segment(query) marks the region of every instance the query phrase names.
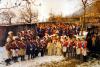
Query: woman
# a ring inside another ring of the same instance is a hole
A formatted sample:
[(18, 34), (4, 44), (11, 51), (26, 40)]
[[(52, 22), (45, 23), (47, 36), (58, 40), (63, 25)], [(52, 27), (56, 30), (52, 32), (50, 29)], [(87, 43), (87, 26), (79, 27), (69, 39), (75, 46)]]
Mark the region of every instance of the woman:
[(56, 55), (57, 53), (57, 46), (56, 48), (57, 44), (57, 41), (55, 37), (52, 41), (52, 45), (53, 55)]
[(47, 47), (48, 53), (48, 55), (52, 56), (50, 55), (54, 54), (52, 52), (53, 49), (51, 48), (53, 48), (52, 41), (51, 39), (48, 43)]
[(62, 51), (62, 47), (59, 37), (57, 40), (57, 46), (56, 44), (57, 52), (56, 54), (58, 55), (58, 56), (62, 54), (61, 49)]

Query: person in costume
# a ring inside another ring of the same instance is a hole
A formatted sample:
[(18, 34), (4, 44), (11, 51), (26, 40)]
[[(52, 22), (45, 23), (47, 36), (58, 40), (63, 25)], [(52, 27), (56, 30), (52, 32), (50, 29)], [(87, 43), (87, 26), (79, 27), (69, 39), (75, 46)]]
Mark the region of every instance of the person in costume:
[(73, 36), (72, 41), (72, 54), (71, 52), (72, 57), (76, 57), (76, 47), (75, 42), (76, 40)]
[(82, 40), (82, 46), (81, 50), (82, 50), (83, 61), (86, 62), (87, 60), (87, 41), (84, 40), (84, 37)]
[(8, 39), (10, 39), (11, 43), (13, 41), (13, 37), (14, 37), (13, 31), (9, 31), (8, 34), (7, 40)]
[(67, 39), (64, 39), (63, 43), (62, 41), (63, 51), (63, 56), (66, 57), (67, 49), (68, 42)]
[(18, 62), (19, 54), (19, 49), (20, 47), (19, 46), (20, 44), (18, 36), (14, 36), (13, 38), (14, 42), (13, 40), (11, 47), (12, 45), (12, 52), (13, 58), (12, 58), (14, 62)]
[(25, 43), (24, 38), (21, 38), (19, 48), (19, 57), (21, 57), (21, 61), (24, 61), (25, 59), (26, 51), (26, 47)]
[(57, 40), (57, 45), (56, 46), (57, 50), (57, 54), (58, 56), (62, 55), (62, 50), (61, 52), (62, 48), (62, 45), (59, 37)]
[(5, 45), (6, 57), (5, 61), (6, 65), (9, 65), (11, 61), (12, 57), (12, 53), (11, 48), (12, 48), (11, 43), (12, 43), (10, 38), (7, 38), (7, 41)]
[(67, 41), (68, 43), (67, 47), (68, 59), (71, 55), (71, 39), (69, 37)]
[(82, 43), (81, 45), (81, 41), (78, 37), (78, 40), (76, 42), (76, 51), (77, 59), (80, 59), (81, 55), (81, 49)]
[(57, 55), (57, 41), (55, 35), (54, 38), (52, 41), (52, 43), (53, 55)]
[(51, 39), (48, 43), (47, 47), (48, 53), (48, 55), (51, 55), (49, 56), (53, 55), (53, 48), (52, 50), (53, 46), (52, 41)]

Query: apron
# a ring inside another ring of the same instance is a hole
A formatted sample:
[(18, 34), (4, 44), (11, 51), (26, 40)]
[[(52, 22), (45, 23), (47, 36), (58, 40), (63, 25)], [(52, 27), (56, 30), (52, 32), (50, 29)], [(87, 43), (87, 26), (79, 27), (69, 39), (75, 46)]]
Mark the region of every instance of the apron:
[(64, 45), (63, 50), (64, 53), (65, 51), (66, 53), (67, 49)]

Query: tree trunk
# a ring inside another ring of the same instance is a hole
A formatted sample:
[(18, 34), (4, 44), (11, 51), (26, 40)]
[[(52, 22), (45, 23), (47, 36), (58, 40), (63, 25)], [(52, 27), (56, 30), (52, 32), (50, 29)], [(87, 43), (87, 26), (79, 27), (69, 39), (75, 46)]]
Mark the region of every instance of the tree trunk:
[(9, 25), (11, 25), (12, 24), (11, 19), (13, 18), (9, 18)]

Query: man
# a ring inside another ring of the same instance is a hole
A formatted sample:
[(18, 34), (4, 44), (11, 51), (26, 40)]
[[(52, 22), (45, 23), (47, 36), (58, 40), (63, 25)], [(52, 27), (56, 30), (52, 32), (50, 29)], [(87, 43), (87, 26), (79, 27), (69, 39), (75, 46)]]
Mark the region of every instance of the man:
[(67, 39), (64, 39), (63, 43), (62, 41), (63, 49), (63, 56), (66, 57), (67, 47), (68, 44)]
[(34, 50), (33, 45), (30, 40), (27, 40), (26, 49), (26, 53), (28, 56), (28, 60), (33, 59), (33, 48)]
[(45, 43), (46, 40), (44, 38), (40, 40), (40, 50), (41, 48), (40, 53), (41, 51), (41, 56), (44, 56), (46, 49), (46, 41)]
[(25, 59), (26, 50), (26, 46), (24, 40), (22, 40), (24, 39), (20, 40), (19, 49), (19, 56), (21, 57), (21, 61), (24, 61)]
[(35, 55), (36, 43), (35, 42), (32, 38), (31, 42), (32, 48), (32, 55), (31, 53), (32, 56), (32, 60), (35, 56)]
[(14, 36), (13, 38), (14, 42), (13, 40), (11, 47), (12, 46), (13, 59), (14, 62), (18, 62), (19, 52), (19, 46), (20, 44), (18, 36)]
[(76, 47), (75, 42), (76, 40), (73, 36), (72, 41), (72, 57), (76, 57)]
[(37, 57), (40, 51), (40, 41), (41, 40), (37, 39), (35, 45), (35, 57)]
[(12, 43), (9, 37), (7, 40), (7, 43), (5, 45), (6, 53), (7, 57), (5, 61), (7, 66), (8, 65), (9, 65), (12, 58), (12, 54), (11, 47), (12, 49), (11, 43)]

